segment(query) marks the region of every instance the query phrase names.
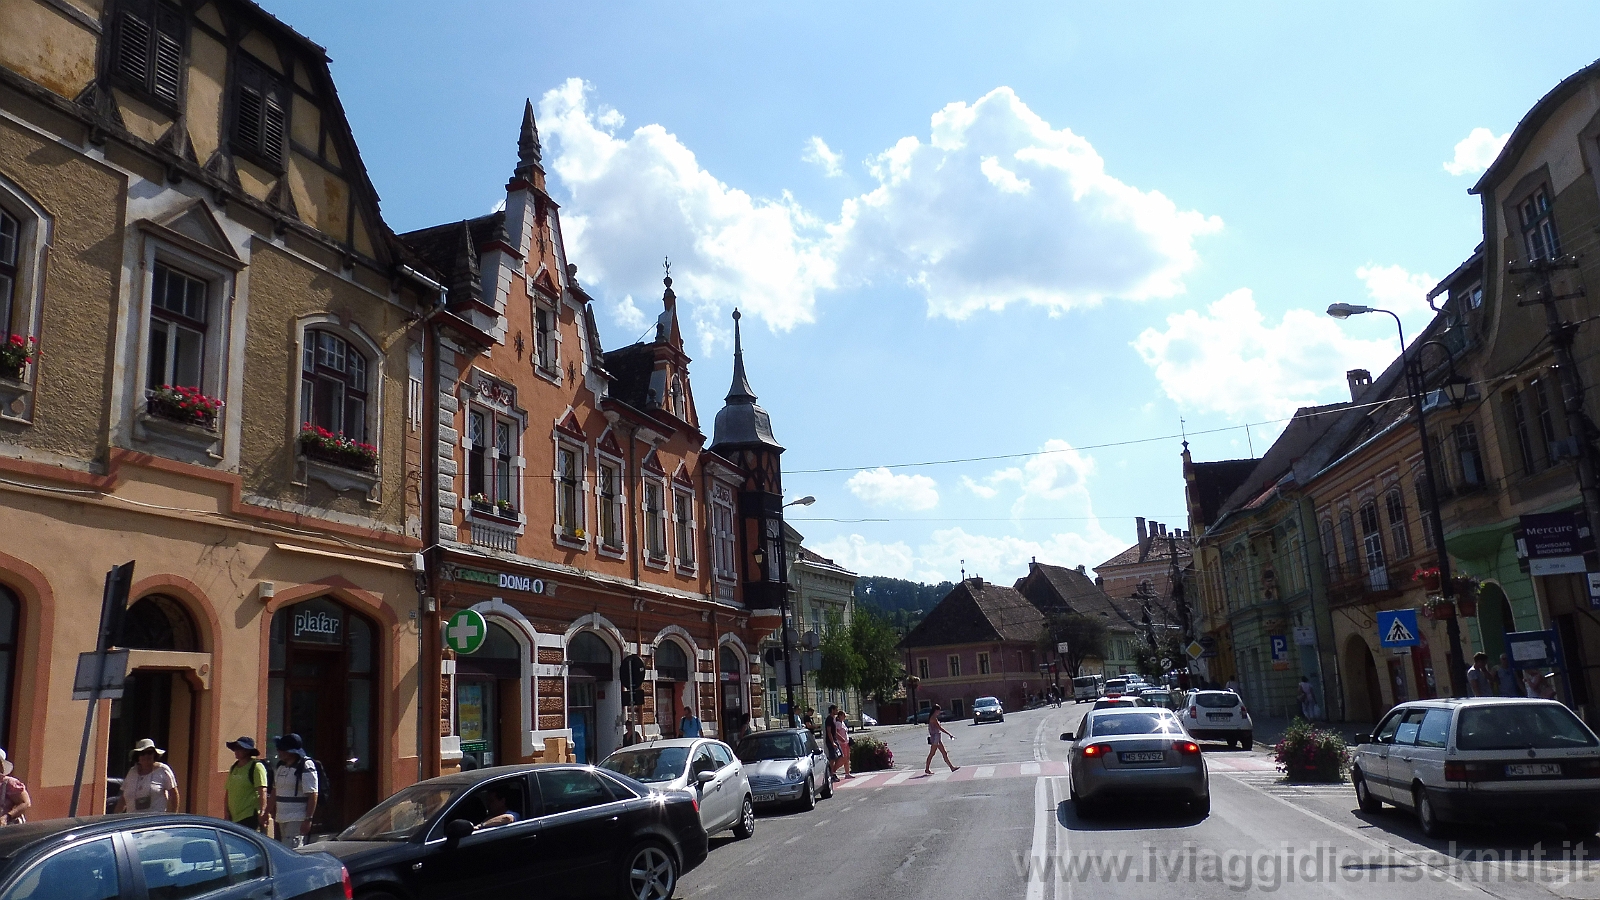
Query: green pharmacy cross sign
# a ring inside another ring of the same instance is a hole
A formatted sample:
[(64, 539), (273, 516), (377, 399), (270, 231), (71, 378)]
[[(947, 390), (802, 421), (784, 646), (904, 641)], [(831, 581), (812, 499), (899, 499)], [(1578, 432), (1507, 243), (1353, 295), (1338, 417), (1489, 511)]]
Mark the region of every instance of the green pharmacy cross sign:
[(446, 644), (453, 650), (462, 654), (473, 654), (480, 648), (486, 637), (487, 623), (481, 614), (474, 610), (468, 609), (459, 611), (450, 617), (445, 628)]

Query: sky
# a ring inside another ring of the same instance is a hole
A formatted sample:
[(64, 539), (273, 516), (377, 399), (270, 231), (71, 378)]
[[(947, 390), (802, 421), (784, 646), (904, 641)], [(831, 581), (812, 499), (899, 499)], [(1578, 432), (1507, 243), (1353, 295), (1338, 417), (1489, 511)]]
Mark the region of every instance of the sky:
[(936, 581), (974, 573), (1002, 583), (1024, 575), (1029, 561), (1093, 567), (1135, 542), (1135, 516), (1185, 528), (1180, 433), (1198, 461), (1261, 456), (1297, 406), (1348, 399), (1347, 368), (1383, 369), (1400, 345), (1387, 315), (1331, 320), (1322, 311), (1335, 300), (1393, 309), (1412, 335), (1429, 320), (1424, 294), (1470, 254), (1481, 238), (1481, 204), (1467, 192), (1523, 114), (1561, 80), (1594, 60), (1600, 7), (1579, 4), (1397, 3), (1231, 3), (785, 4), (368, 0), (263, 0), (266, 9), (328, 49), (337, 86), (389, 225), (399, 232), (483, 214), (503, 200), (525, 98), (535, 103), (551, 193), (561, 205), (567, 251), (596, 306), (605, 348), (637, 341), (660, 310), (662, 259), (670, 256), (703, 427), (708, 431), (731, 377), (732, 309), (741, 309), (748, 375), (784, 446), (786, 496), (817, 499), (788, 513), (810, 547), (863, 574)]

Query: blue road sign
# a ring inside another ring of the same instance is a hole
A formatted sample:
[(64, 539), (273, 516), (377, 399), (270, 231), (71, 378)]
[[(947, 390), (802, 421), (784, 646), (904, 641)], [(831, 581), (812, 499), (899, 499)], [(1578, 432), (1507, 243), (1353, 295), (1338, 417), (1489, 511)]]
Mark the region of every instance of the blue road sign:
[(1410, 647), (1420, 644), (1420, 634), (1416, 609), (1401, 609), (1399, 610), (1381, 611), (1377, 613), (1377, 629), (1381, 647)]

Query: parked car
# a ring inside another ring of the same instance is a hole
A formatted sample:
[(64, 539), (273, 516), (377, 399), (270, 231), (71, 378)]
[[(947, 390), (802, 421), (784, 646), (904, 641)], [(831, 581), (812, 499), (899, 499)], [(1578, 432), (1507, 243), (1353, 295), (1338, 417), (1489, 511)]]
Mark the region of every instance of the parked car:
[(1476, 698), (1409, 702), (1396, 706), (1355, 750), (1351, 778), (1361, 810), (1374, 814), (1386, 803), (1413, 810), (1427, 836), (1438, 836), (1449, 823), (1497, 823), (1514, 820), (1563, 823), (1577, 840), (1592, 837), (1600, 826), (1600, 738), (1569, 709), (1556, 701), (1525, 698)]
[(808, 729), (774, 729), (753, 733), (740, 742), (735, 750), (751, 789), (754, 804), (759, 807), (798, 802), (806, 810), (814, 809), (817, 800), (832, 797), (832, 788), (828, 778), (827, 760), (822, 748)]
[(692, 791), (697, 795), (702, 822), (708, 836), (730, 829), (740, 839), (751, 837), (755, 826), (753, 793), (739, 761), (730, 747), (720, 741), (704, 738), (678, 738), (647, 742), (617, 750), (599, 764), (603, 768), (615, 771), (658, 789)]
[(1090, 817), (1111, 797), (1168, 795), (1202, 817), (1208, 815), (1210, 805), (1208, 771), (1200, 746), (1186, 734), (1171, 710), (1149, 708), (1116, 708), (1090, 711), (1080, 723), (1077, 733), (1062, 733), (1062, 741), (1073, 741), (1069, 758), (1069, 793), (1080, 816)]
[(1189, 692), (1181, 720), (1186, 731), (1196, 740), (1225, 740), (1230, 748), (1241, 744), (1246, 751), (1253, 749), (1253, 722), (1243, 701), (1236, 693), (1229, 691), (1202, 690)]
[(916, 711), (906, 719), (906, 724), (926, 724), (931, 716), (932, 710), (931, 705)]
[(1103, 696), (1121, 695), (1125, 692), (1129, 683), (1129, 679), (1125, 677), (1118, 677), (1105, 680), (1103, 686)]
[(973, 724), (977, 724), (987, 721), (1004, 722), (1004, 709), (998, 698), (990, 696), (977, 698), (972, 705)]
[(1091, 711), (1116, 708), (1137, 708), (1141, 705), (1136, 698), (1130, 696), (1114, 695), (1109, 695), (1094, 702)]
[(1170, 690), (1163, 687), (1152, 686), (1138, 689), (1137, 694), (1142, 704), (1153, 707), (1170, 708), (1172, 699)]
[[(297, 853), (256, 833), (211, 817), (176, 815), (126, 815), (44, 820), (0, 829), (0, 895), (12, 900), (120, 900), (207, 895), (234, 897), (317, 898), (350, 897), (348, 875), (339, 860), (321, 852)], [(118, 856), (126, 857), (127, 867), (119, 867)]]
[(700, 819), (696, 795), (683, 791), (659, 791), (625, 776), (586, 765), (546, 764), (484, 768), (435, 778), (408, 786), (367, 812), (334, 839), (310, 845), (301, 852), (324, 851), (342, 860), (349, 872), (355, 900), (434, 897), (487, 898), (504, 896), (579, 897), (602, 892), (637, 897), (670, 897), (681, 874), (699, 865), (707, 855), (707, 836)]
[(864, 713), (860, 714), (860, 722), (862, 728), (876, 727), (879, 723), (876, 719)]
[(1073, 697), (1075, 703), (1098, 699), (1105, 694), (1105, 681), (1103, 676), (1097, 675), (1075, 676), (1072, 681)]

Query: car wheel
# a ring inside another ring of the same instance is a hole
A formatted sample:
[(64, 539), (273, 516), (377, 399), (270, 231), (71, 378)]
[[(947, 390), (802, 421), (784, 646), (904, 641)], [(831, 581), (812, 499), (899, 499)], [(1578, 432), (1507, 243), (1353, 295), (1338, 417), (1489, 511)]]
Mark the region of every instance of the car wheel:
[(1359, 809), (1363, 812), (1373, 814), (1381, 812), (1383, 807), (1383, 801), (1372, 795), (1363, 775), (1358, 768), (1352, 772), (1351, 776), (1358, 802)]
[(1211, 800), (1208, 794), (1201, 798), (1194, 800), (1189, 803), (1189, 810), (1198, 818), (1202, 819), (1208, 817), (1210, 812)]
[(1099, 809), (1098, 805), (1094, 801), (1075, 795), (1072, 798), (1075, 811), (1079, 819), (1086, 820), (1094, 818), (1098, 815)]
[(663, 845), (651, 842), (638, 845), (628, 854), (623, 886), (619, 895), (630, 900), (669, 900), (675, 890), (678, 873), (675, 858)]
[(1247, 733), (1241, 741), (1243, 750), (1248, 751), (1252, 750), (1254, 742), (1253, 737), (1253, 733)]
[(824, 800), (830, 799), (833, 795), (833, 791), (831, 779), (830, 780), (825, 772), (823, 778), (823, 785), (820, 791), (820, 798)]
[(814, 784), (808, 779), (800, 804), (802, 811), (810, 811), (815, 809), (817, 801), (816, 793), (814, 789)]
[(1445, 824), (1438, 818), (1426, 791), (1421, 785), (1416, 785), (1413, 790), (1414, 806), (1420, 827), (1425, 836), (1435, 838), (1442, 836), (1445, 830)]
[(747, 795), (743, 801), (740, 817), (733, 830), (735, 837), (742, 840), (750, 838), (753, 834), (755, 823), (755, 815), (752, 799)]

